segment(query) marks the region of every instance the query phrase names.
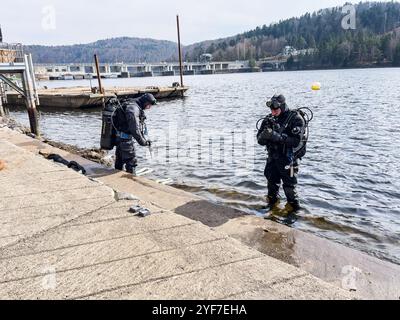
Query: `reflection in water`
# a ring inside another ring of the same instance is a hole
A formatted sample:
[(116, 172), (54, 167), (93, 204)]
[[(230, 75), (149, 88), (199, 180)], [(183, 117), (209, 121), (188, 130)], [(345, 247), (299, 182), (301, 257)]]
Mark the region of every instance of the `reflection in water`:
[[(308, 106), (314, 111), (315, 118), (311, 125), (311, 136), (307, 155), (301, 164), (299, 189), (305, 209), (300, 215), (296, 227), (354, 247), (379, 257), (400, 263), (400, 175), (398, 170), (400, 141), (397, 137), (400, 131), (400, 114), (396, 112), (400, 99), (397, 85), (400, 81), (400, 72), (396, 69), (321, 71), (248, 74), (185, 77), (186, 82), (191, 88), (185, 99), (162, 102), (148, 112), (148, 126), (155, 145), (153, 155), (143, 148), (139, 149), (139, 162), (142, 167), (151, 167), (155, 169), (152, 177), (159, 179), (172, 178), (174, 186), (254, 214), (260, 214), (265, 203), (266, 183), (263, 173), (267, 153), (255, 143), (255, 122), (266, 114), (265, 100), (277, 91), (286, 94), (290, 106)], [(98, 147), (101, 118), (101, 110), (59, 111), (41, 109), (41, 126), (46, 137), (82, 147)], [(139, 79), (107, 80), (105, 85), (168, 85), (175, 81), (173, 77)], [(64, 82), (42, 83), (49, 86), (87, 85), (85, 81)], [(17, 110), (10, 113), (23, 123), (28, 124), (26, 112)], [(324, 84), (321, 92), (312, 92), (309, 85), (316, 80)]]

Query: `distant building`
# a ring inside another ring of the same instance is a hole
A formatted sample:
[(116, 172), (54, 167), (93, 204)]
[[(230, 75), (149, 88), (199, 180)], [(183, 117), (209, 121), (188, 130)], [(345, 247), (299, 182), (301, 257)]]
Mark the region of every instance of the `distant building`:
[(244, 68), (248, 68), (249, 66), (249, 61), (233, 61), (235, 62), (230, 62), (228, 68), (232, 70), (236, 70)]
[(3, 38), (1, 26), (0, 27), (0, 43), (4, 42), (3, 41)]
[(200, 61), (203, 62), (211, 62), (213, 58), (212, 54), (202, 54), (200, 57)]
[(294, 56), (298, 55), (298, 52), (294, 47), (290, 46), (285, 46), (282, 53), (283, 55), (283, 56), (287, 57), (290, 56)]
[(282, 55), (285, 57), (303, 55), (309, 54), (313, 54), (318, 50), (313, 48), (298, 50), (291, 46), (285, 46), (285, 47), (283, 50)]
[(317, 49), (313, 48), (308, 49), (298, 50), (298, 55), (305, 55), (309, 54), (309, 55), (313, 54), (317, 52)]

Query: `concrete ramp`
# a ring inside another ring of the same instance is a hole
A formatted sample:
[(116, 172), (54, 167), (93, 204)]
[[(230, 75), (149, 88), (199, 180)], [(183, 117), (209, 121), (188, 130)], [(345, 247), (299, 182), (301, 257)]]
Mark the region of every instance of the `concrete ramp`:
[[(275, 259), (199, 222), (162, 208), (154, 203), (140, 200), (132, 201), (117, 201), (113, 189), (19, 147), (2, 138), (8, 129), (2, 128), (0, 132), (0, 159), (4, 161), (5, 167), (0, 173), (1, 194), (0, 203), (0, 299), (348, 299), (352, 297), (349, 293), (324, 282), (300, 269)], [(145, 218), (140, 218), (128, 212), (129, 207), (137, 203), (150, 209), (153, 214)]]

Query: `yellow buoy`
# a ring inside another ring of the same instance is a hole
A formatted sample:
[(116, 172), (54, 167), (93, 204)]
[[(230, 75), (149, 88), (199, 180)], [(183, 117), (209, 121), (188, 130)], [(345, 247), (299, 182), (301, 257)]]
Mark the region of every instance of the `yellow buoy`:
[(313, 89), (311, 90), (317, 91), (321, 89), (321, 83), (317, 82), (315, 82), (316, 83), (313, 83), (311, 88)]

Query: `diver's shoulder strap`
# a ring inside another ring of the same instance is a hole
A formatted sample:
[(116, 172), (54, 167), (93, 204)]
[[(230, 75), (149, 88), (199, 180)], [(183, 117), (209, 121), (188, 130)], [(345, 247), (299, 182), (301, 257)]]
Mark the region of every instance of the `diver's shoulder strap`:
[(288, 127), (295, 116), (298, 115), (298, 111), (296, 110), (289, 110), (290, 114), (285, 121), (282, 126), (284, 129), (288, 129), (286, 128)]

